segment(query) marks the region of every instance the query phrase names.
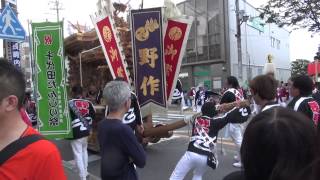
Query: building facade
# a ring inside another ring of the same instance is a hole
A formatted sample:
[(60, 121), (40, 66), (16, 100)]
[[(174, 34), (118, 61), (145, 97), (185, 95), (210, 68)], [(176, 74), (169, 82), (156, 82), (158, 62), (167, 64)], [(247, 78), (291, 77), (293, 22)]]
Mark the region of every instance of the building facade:
[(32, 87), (32, 77), (31, 60), (30, 56), (31, 52), (30, 51), (29, 36), (27, 36), (26, 39), (26, 41), (21, 43), (20, 46), (20, 50), (21, 64), (21, 68), (25, 75), (26, 80), (27, 84), (27, 90), (29, 90), (30, 91)]
[(194, 21), (190, 31), (188, 42), (180, 74), (184, 89), (187, 90), (191, 87), (201, 84), (205, 85), (209, 88), (216, 89), (222, 88), (226, 77), (232, 75), (238, 77), (241, 85), (246, 87), (249, 79), (255, 76), (263, 73), (263, 67), (267, 60), (268, 54), (272, 55), (273, 61), (277, 68), (276, 73), (276, 78), (281, 81), (285, 81), (289, 78), (290, 74), (289, 41), (290, 33), (274, 24), (265, 24), (259, 17), (259, 12), (252, 6), (244, 1), (239, 0), (239, 14), (242, 19), (240, 27), (241, 27), (242, 65), (242, 75), (239, 74), (238, 60), (237, 31), (236, 7), (235, 0), (190, 0), (179, 3), (177, 6), (184, 14), (194, 17)]

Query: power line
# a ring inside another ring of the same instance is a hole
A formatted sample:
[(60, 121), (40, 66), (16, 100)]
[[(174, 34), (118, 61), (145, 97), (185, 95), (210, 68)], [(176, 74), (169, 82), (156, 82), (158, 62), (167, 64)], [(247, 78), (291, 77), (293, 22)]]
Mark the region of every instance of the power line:
[(49, 6), (51, 4), (53, 4), (53, 7), (49, 9), (51, 10), (55, 10), (56, 12), (57, 18), (57, 22), (59, 22), (59, 12), (60, 10), (64, 10), (64, 7), (63, 9), (61, 2), (60, 4), (59, 0), (53, 0), (49, 2)]

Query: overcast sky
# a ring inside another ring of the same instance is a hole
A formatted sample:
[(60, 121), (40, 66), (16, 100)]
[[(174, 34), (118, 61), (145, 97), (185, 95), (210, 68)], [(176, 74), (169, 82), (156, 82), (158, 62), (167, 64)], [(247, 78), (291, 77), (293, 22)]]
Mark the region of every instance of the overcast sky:
[[(30, 20), (34, 22), (41, 22), (46, 20), (51, 21), (56, 21), (56, 11), (50, 10), (53, 6), (53, 3), (50, 3), (50, 0), (18, 0), (18, 8), (19, 18), (26, 30), (28, 29), (27, 25), (27, 21)], [(96, 4), (97, 0), (60, 0), (63, 8), (60, 12), (60, 18), (65, 18), (65, 27), (69, 21), (73, 23), (79, 22), (79, 24), (86, 24), (93, 28), (89, 15), (94, 13), (96, 10)], [(301, 59), (305, 59), (312, 60), (318, 47), (318, 44), (320, 44), (320, 39), (319, 35), (315, 35), (312, 39), (311, 37), (311, 33), (305, 30), (299, 30), (291, 33), (290, 40), (290, 60)], [(144, 0), (144, 7), (155, 7), (163, 5), (163, 0)], [(256, 7), (257, 7), (266, 2), (266, 0), (246, 0)], [(141, 2), (141, 0), (131, 0), (130, 4), (133, 8), (137, 8)], [(127, 2), (130, 0), (112, 0), (118, 2)], [(175, 3), (180, 2), (184, 0), (174, 0)]]

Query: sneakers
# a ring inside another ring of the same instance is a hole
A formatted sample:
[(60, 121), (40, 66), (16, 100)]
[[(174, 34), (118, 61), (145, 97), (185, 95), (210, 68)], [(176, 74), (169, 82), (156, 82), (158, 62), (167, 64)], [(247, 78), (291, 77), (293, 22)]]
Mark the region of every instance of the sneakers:
[(242, 167), (242, 163), (240, 162), (235, 162), (237, 163), (233, 163), (233, 166), (237, 168), (241, 168)]
[(237, 162), (241, 161), (240, 160), (239, 156), (235, 155), (234, 158), (235, 161)]

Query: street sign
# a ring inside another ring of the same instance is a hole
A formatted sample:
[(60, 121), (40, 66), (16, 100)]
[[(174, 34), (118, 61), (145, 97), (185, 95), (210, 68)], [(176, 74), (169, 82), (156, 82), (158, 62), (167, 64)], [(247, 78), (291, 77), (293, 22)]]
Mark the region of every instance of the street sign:
[(264, 32), (264, 25), (265, 25), (263, 21), (260, 17), (252, 17), (254, 18), (249, 18), (251, 19), (247, 22), (247, 26), (248, 25), (260, 31), (260, 32)]
[(7, 39), (13, 41), (21, 41), (25, 40), (25, 35), (26, 35), (25, 31), (22, 26), (15, 14), (15, 13), (7, 3), (4, 9), (1, 13), (0, 18), (0, 39)]
[(17, 5), (17, 0), (8, 0), (6, 1), (12, 4)]

